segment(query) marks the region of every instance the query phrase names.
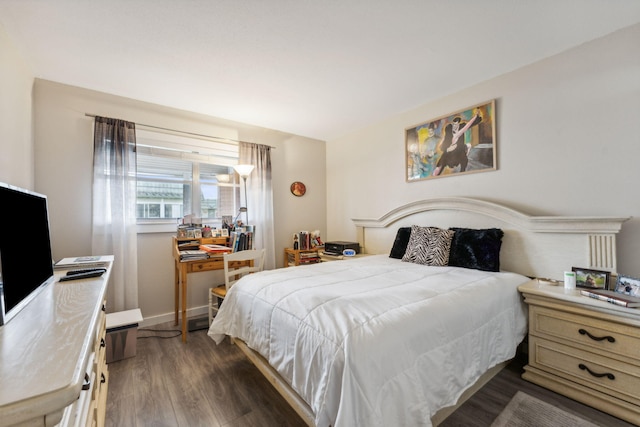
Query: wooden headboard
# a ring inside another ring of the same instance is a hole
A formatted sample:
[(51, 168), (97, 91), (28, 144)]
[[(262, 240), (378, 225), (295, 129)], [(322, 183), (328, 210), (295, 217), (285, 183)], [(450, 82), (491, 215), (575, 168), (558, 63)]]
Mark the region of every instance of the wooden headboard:
[(627, 218), (607, 217), (532, 216), (498, 204), (476, 199), (453, 197), (431, 199), (413, 202), (399, 207), (376, 219), (352, 219), (357, 228), (358, 241), (365, 253), (382, 254), (390, 252), (398, 228), (412, 225), (431, 226), (443, 228), (455, 227), (478, 228), (500, 228), (505, 232), (500, 255), (501, 269), (529, 276), (562, 279), (564, 271), (578, 267), (616, 272), (616, 235)]

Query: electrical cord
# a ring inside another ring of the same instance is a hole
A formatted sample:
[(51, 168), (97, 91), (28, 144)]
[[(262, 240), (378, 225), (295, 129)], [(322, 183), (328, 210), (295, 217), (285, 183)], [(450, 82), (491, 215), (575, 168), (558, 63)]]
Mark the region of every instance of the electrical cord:
[(159, 335), (150, 335), (142, 336), (138, 335), (139, 340), (140, 339), (145, 338), (153, 338), (168, 339), (178, 337), (182, 335), (182, 332), (179, 330), (168, 329), (162, 330), (164, 329), (158, 329), (142, 328), (137, 330), (140, 332), (140, 331), (147, 332), (158, 332), (162, 333), (167, 332), (174, 332), (175, 334), (167, 336)]

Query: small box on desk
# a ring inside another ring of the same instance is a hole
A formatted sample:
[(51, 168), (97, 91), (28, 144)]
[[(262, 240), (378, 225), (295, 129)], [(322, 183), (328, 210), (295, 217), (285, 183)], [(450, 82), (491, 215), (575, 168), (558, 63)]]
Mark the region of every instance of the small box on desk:
[(331, 242), (325, 242), (324, 248), (324, 252), (330, 255), (342, 255), (344, 250), (349, 249), (354, 250), (356, 254), (360, 252), (360, 248), (359, 244), (355, 242), (337, 241)]
[(143, 319), (140, 309), (131, 310), (106, 314), (106, 362), (109, 363), (136, 356), (136, 351), (137, 331), (138, 325)]

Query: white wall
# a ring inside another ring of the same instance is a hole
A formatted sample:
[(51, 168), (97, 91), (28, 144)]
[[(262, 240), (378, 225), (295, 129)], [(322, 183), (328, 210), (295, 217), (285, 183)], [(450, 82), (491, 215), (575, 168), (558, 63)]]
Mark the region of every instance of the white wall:
[[(301, 229), (318, 229), (326, 233), (325, 142), (204, 116), (38, 79), (35, 83), (35, 146), (36, 190), (49, 196), (53, 252), (56, 259), (87, 254), (91, 251), (91, 203), (93, 136), (93, 120), (84, 113), (124, 119), (138, 123), (216, 136), (226, 136), (231, 132), (240, 139), (273, 146), (272, 157), (276, 246), (276, 265), (281, 266), (284, 247), (290, 245), (290, 234)], [(146, 323), (173, 319), (173, 294), (174, 278), (170, 244), (173, 233), (138, 234), (139, 292), (139, 303)], [(193, 314), (204, 313), (208, 288), (213, 284), (223, 283), (222, 274), (217, 271), (190, 275), (188, 305)], [(304, 181), (309, 189), (308, 195), (299, 199), (290, 194), (289, 185), (296, 180)]]
[[(274, 215), (277, 219), (276, 242), (276, 265), (282, 268), (284, 248), (293, 246), (292, 235), (297, 232), (304, 230), (310, 231), (320, 230), (322, 236), (326, 236), (327, 231), (326, 220), (326, 149), (325, 142), (294, 135), (288, 135), (282, 139), (278, 149), (272, 151), (274, 193), (279, 194), (274, 199)], [(306, 194), (301, 197), (294, 196), (290, 191), (290, 185), (296, 181), (302, 181), (306, 186)], [(264, 138), (268, 140), (276, 141), (276, 139)], [(243, 132), (239, 138), (243, 139)]]
[(3, 29), (0, 26), (0, 181), (23, 188), (34, 190), (33, 140), (32, 123), (32, 86), (34, 77), (20, 55), (14, 48)]
[[(618, 241), (618, 272), (640, 278), (640, 203), (637, 186), (640, 181), (640, 133), (637, 128), (640, 114), (640, 24), (626, 29), (441, 99), (397, 115), (341, 138), (327, 141), (327, 178), (328, 234), (331, 239), (351, 240), (357, 238), (351, 218), (378, 218), (393, 208), (411, 201), (443, 196), (468, 196), (501, 203), (538, 215), (569, 215), (634, 216), (624, 226)], [(405, 183), (404, 129), (492, 99), (497, 101), (497, 171), (434, 179)], [(474, 73), (471, 64), (467, 72)]]
[[(640, 252), (640, 204), (635, 187), (640, 178), (637, 165), (640, 152), (640, 139), (634, 128), (640, 111), (640, 25), (635, 26), (434, 102), (397, 115), (328, 143), (325, 165), (323, 142), (224, 121), (44, 81), (37, 81), (32, 102), (32, 76), (4, 34), (0, 30), (0, 109), (1, 155), (0, 180), (48, 194), (52, 212), (52, 232), (55, 258), (89, 253), (90, 247), (92, 122), (85, 112), (207, 133), (220, 127), (233, 126), (240, 138), (273, 145), (274, 208), (276, 216), (276, 259), (281, 266), (281, 249), (290, 244), (290, 234), (303, 229), (321, 229), (325, 240), (355, 240), (355, 230), (350, 217), (378, 217), (399, 204), (424, 198), (444, 196), (471, 196), (499, 202), (537, 214), (635, 216), (626, 223), (618, 240), (618, 271), (640, 278), (637, 256)], [(498, 171), (408, 183), (404, 182), (404, 128), (493, 98), (497, 99)], [(173, 276), (168, 235), (154, 234), (139, 236), (140, 298), (144, 316), (161, 318), (173, 310)], [(201, 307), (205, 302), (205, 287), (218, 278), (207, 273), (193, 276), (189, 307)], [(307, 184), (307, 196), (297, 199), (289, 193), (289, 183), (298, 180)], [(32, 134), (32, 104), (35, 111), (35, 129)], [(32, 139), (36, 139), (35, 155), (32, 162)]]

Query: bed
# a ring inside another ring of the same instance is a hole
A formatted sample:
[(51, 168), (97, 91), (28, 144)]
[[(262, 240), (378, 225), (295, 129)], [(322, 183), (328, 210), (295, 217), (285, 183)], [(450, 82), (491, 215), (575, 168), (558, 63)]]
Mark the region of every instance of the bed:
[(377, 219), (354, 219), (359, 242), (369, 256), (296, 268), (276, 269), (245, 277), (231, 289), (208, 333), (218, 343), (229, 335), (283, 395), (310, 426), (342, 426), (433, 425), (441, 421), (512, 358), (527, 329), (526, 308), (516, 288), (534, 277), (557, 278), (573, 266), (615, 271), (615, 236), (625, 218), (533, 217), (491, 202), (462, 198), (447, 198), (421, 201), (404, 205)]

